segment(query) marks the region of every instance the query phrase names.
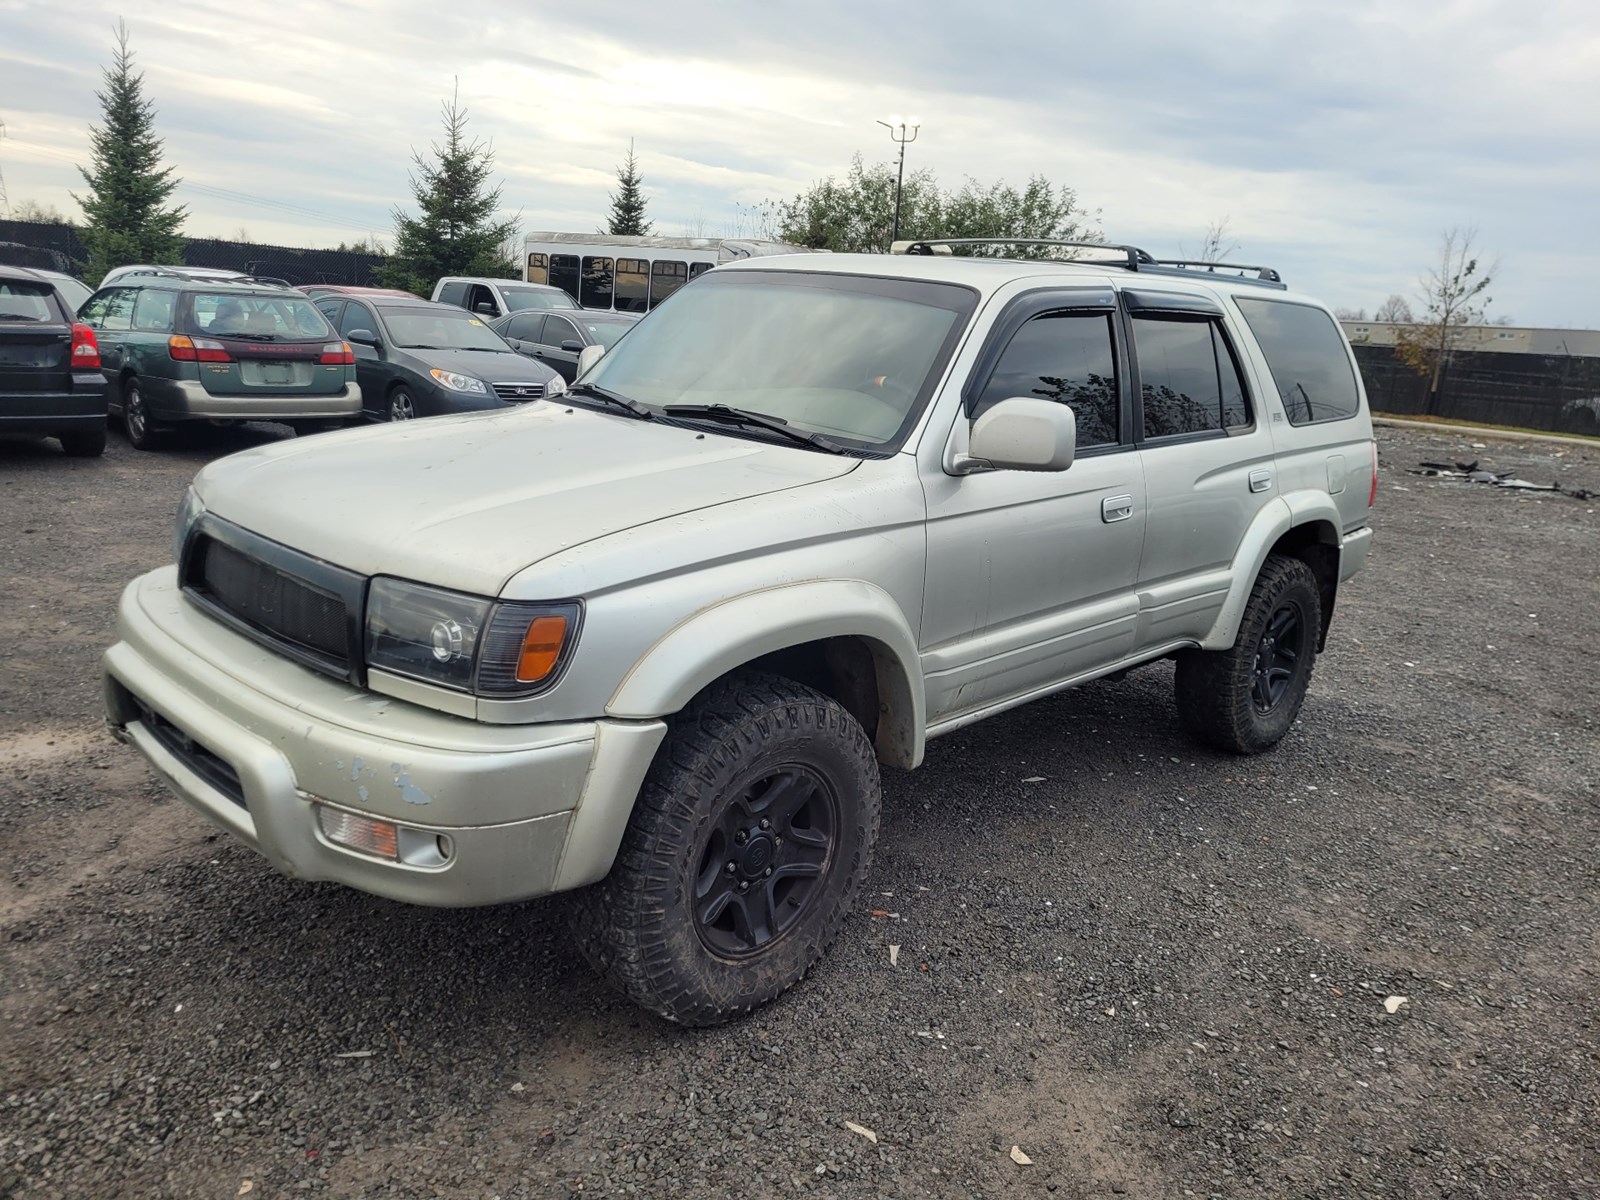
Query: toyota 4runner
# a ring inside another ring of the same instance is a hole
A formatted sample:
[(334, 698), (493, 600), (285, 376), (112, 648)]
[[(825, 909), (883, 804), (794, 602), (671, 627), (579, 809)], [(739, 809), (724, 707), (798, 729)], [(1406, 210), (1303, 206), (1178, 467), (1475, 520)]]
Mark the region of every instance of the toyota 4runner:
[(927, 739), (1095, 677), (1174, 658), (1177, 717), (1202, 742), (1239, 754), (1270, 749), (1295, 722), (1341, 586), (1367, 559), (1377, 469), (1369, 416), (1352, 353), (1327, 308), (1287, 290), (1270, 270), (1159, 262), (1133, 247), (1076, 247), (1077, 262), (972, 257), (923, 241), (889, 256), (765, 258), (712, 271), (650, 315), (607, 355), (592, 347), (571, 395), (506, 411), (359, 430), (245, 451), (204, 468), (180, 507), (172, 565), (131, 583), (104, 667), (110, 723), (186, 801), (290, 874), (425, 905), (482, 905), (587, 887), (576, 918), (583, 952), (642, 1006), (684, 1024), (712, 1024), (772, 999), (806, 974), (857, 902), (879, 829), (880, 765), (918, 767)]

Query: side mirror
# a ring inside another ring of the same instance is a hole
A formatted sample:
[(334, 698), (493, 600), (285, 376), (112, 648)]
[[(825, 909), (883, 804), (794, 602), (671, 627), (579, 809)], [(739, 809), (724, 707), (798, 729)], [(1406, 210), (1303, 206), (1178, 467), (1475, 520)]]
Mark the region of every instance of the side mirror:
[(474, 306), (474, 310), (480, 314), (493, 317), (498, 315), (498, 311), (492, 303), (485, 301), (481, 301)]
[(372, 330), (364, 328), (357, 328), (349, 331), (346, 337), (346, 341), (375, 349), (381, 344), (377, 335)]
[(584, 344), (575, 339), (565, 339), (560, 344), (560, 349), (565, 352), (581, 353), (584, 348)]
[(968, 470), (984, 467), (1003, 470), (1058, 472), (1068, 469), (1073, 464), (1075, 453), (1076, 421), (1072, 409), (1064, 404), (1036, 398), (1015, 397), (1003, 400), (994, 405), (974, 422), (970, 433), (968, 453), (958, 465)]
[(589, 369), (603, 357), (606, 348), (599, 346), (588, 346), (582, 348), (579, 353), (576, 374), (580, 377), (586, 374)]

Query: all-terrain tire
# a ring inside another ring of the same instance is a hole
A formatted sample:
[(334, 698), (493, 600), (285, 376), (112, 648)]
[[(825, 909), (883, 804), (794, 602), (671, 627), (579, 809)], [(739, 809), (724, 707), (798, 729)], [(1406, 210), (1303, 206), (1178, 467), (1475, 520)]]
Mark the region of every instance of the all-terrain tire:
[(1275, 746), (1295, 722), (1308, 689), (1321, 627), (1321, 595), (1315, 575), (1303, 559), (1274, 555), (1268, 557), (1251, 591), (1234, 645), (1222, 651), (1185, 650), (1176, 657), (1175, 698), (1180, 722), (1189, 734), (1215, 748), (1240, 754), (1256, 754)]
[[(810, 687), (776, 676), (746, 673), (715, 683), (674, 718), (641, 790), (612, 871), (604, 881), (574, 896), (576, 938), (587, 959), (639, 1005), (671, 1021), (696, 1027), (721, 1023), (769, 1002), (804, 977), (837, 936), (869, 868), (880, 820), (881, 786), (874, 750), (860, 724), (837, 702)], [(727, 948), (743, 936), (730, 914), (741, 913), (760, 910), (769, 941), (751, 935), (749, 948)], [(725, 930), (706, 918), (718, 896), (741, 884), (751, 890), (737, 897), (723, 896)], [(800, 878), (786, 858), (803, 852), (815, 859), (815, 874)]]

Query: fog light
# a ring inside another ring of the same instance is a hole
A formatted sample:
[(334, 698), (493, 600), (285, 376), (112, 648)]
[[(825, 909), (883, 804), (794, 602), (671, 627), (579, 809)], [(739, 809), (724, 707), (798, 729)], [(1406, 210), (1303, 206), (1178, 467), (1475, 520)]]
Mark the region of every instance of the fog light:
[(394, 824), (375, 820), (355, 814), (318, 806), (318, 821), (324, 835), (333, 843), (364, 853), (399, 862), (398, 829)]

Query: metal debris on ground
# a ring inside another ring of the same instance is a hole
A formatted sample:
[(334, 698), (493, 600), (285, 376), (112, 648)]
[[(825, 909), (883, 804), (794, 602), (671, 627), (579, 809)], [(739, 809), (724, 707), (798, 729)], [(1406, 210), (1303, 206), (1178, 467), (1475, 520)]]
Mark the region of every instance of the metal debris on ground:
[(1550, 492), (1565, 495), (1578, 500), (1592, 500), (1600, 497), (1600, 491), (1580, 488), (1564, 488), (1557, 482), (1542, 484), (1519, 478), (1510, 472), (1498, 473), (1480, 468), (1478, 460), (1470, 462), (1449, 462), (1421, 461), (1416, 468), (1408, 469), (1406, 473), (1418, 476), (1452, 479), (1488, 484), (1495, 487), (1509, 490)]

